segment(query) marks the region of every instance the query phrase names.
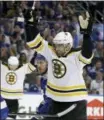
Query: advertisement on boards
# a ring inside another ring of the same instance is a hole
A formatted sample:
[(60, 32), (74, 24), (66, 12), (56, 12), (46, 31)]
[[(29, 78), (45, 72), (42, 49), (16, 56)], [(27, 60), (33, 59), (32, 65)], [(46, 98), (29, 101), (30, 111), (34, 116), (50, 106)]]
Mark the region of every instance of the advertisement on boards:
[(88, 96), (87, 102), (88, 100), (87, 109), (88, 120), (104, 120), (104, 105), (103, 96)]
[[(88, 120), (104, 120), (104, 110), (103, 106), (104, 108), (103, 96), (88, 96), (87, 99), (88, 103), (87, 106), (87, 110)], [(41, 102), (42, 102), (43, 98), (41, 94), (25, 94), (21, 100), (19, 100), (19, 113), (35, 113), (36, 109)], [(18, 117), (17, 115), (17, 120), (19, 119), (23, 119), (21, 120), (26, 119), (24, 120), (28, 119), (28, 120), (33, 116), (25, 115), (19, 115)]]

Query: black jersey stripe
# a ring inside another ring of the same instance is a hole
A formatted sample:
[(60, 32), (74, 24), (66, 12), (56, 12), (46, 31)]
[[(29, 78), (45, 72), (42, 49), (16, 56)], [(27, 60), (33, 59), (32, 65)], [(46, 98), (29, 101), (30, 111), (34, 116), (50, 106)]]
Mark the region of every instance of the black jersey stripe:
[(82, 91), (86, 91), (88, 90), (84, 88), (82, 89), (79, 88), (78, 90), (78, 88), (73, 90), (58, 90), (51, 88), (48, 84), (47, 87), (48, 88), (53, 91), (56, 92), (66, 93), (71, 92), (78, 92)]

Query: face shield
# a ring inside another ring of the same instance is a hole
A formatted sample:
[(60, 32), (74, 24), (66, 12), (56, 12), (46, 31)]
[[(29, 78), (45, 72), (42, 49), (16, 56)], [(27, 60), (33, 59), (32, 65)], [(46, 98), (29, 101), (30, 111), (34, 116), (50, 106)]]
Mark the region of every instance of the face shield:
[(17, 69), (19, 65), (19, 61), (17, 57), (13, 56), (11, 56), (8, 60), (8, 66), (10, 70), (16, 70)]
[(57, 34), (53, 40), (53, 46), (57, 55), (59, 56), (57, 57), (63, 57), (67, 55), (67, 54), (71, 49), (73, 45), (73, 39), (70, 33), (68, 32), (61, 32)]

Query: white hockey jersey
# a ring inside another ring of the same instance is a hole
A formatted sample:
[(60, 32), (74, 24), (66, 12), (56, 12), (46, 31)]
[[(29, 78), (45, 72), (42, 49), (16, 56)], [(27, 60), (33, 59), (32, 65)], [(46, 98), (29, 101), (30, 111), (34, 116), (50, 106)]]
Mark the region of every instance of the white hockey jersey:
[(30, 73), (35, 70), (35, 67), (29, 63), (25, 64), (21, 67), (14, 71), (10, 70), (9, 69), (9, 68), (1, 63), (1, 80), (0, 84), (1, 82), (1, 88), (0, 86), (1, 96), (2, 94), (3, 98), (10, 99), (18, 99), (22, 97), (23, 93), (23, 85), (25, 77), (26, 74), (29, 73)]
[(40, 35), (39, 33), (36, 38), (32, 41), (27, 43), (27, 44), (31, 49), (35, 49), (35, 51), (39, 52), (45, 56), (48, 62), (48, 80), (46, 92), (46, 95), (51, 98), (55, 100), (56, 101), (68, 102), (77, 101), (81, 100), (86, 99), (87, 93), (87, 92), (83, 76), (82, 75), (83, 71), (83, 67), (87, 64), (90, 64), (93, 56), (89, 59), (87, 59), (81, 55), (81, 51), (74, 51), (70, 53), (69, 53), (67, 57), (62, 57), (58, 58), (54, 51), (53, 47), (49, 45), (48, 44)]

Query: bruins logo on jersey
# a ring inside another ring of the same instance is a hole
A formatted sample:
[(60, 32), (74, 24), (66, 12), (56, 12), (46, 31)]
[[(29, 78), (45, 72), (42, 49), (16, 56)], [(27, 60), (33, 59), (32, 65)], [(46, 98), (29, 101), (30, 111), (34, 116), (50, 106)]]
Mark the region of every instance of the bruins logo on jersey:
[(17, 79), (17, 77), (15, 73), (13, 72), (9, 72), (6, 76), (6, 80), (8, 84), (12, 85), (16, 83)]
[(66, 72), (66, 67), (64, 63), (63, 62), (56, 59), (54, 59), (52, 60), (53, 66), (53, 73), (54, 77), (58, 78), (62, 78), (65, 74)]

